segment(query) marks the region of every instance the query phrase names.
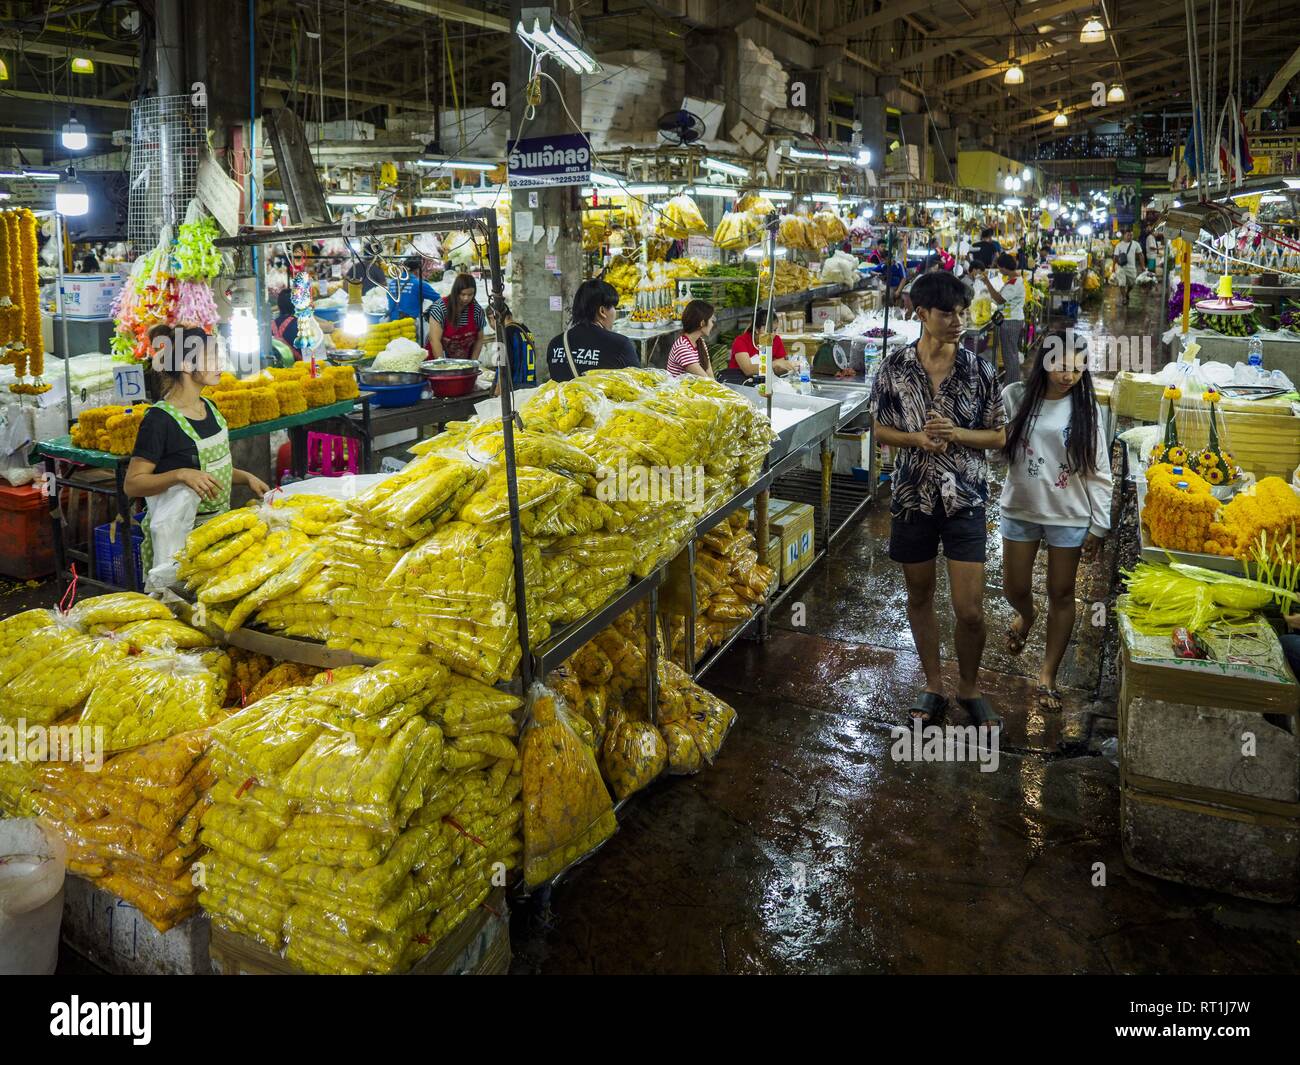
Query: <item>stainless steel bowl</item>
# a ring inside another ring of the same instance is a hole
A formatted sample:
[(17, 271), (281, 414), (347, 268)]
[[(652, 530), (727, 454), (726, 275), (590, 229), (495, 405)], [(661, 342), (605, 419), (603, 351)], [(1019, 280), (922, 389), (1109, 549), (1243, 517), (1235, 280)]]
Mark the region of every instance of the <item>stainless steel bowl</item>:
[(424, 376), (457, 376), (471, 372), (478, 372), (481, 368), (480, 363), (475, 360), (443, 358), (430, 360), (423, 363), (421, 369)]
[(357, 374), (359, 383), (363, 386), (409, 386), (423, 383), (426, 377), (420, 373), (416, 373), (385, 371), (362, 371)]

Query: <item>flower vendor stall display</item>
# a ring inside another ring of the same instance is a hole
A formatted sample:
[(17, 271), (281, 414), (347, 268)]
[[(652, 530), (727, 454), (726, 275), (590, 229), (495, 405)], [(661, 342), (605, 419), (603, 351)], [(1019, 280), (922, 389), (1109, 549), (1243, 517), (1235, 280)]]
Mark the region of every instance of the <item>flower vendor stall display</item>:
[[(1182, 315), (1184, 296), (1181, 279), (1174, 288), (1169, 300), (1166, 310), (1166, 320), (1171, 323), (1179, 319)], [(1191, 302), (1193, 306), (1200, 301), (1212, 298), (1215, 291), (1208, 286), (1193, 282), (1190, 286)]]
[(51, 386), (44, 381), (44, 353), (39, 304), (39, 280), (37, 260), (38, 239), (36, 217), (29, 209), (0, 211), (0, 363), (14, 367), (15, 380), (9, 387), (11, 392), (22, 395), (36, 395), (49, 391)]
[(1228, 336), (1249, 336), (1259, 331), (1260, 324), (1254, 301), (1234, 296), (1231, 277), (1225, 274), (1221, 279), (1215, 295), (1211, 298), (1200, 299), (1194, 303), (1193, 322), (1196, 328), (1209, 330)]

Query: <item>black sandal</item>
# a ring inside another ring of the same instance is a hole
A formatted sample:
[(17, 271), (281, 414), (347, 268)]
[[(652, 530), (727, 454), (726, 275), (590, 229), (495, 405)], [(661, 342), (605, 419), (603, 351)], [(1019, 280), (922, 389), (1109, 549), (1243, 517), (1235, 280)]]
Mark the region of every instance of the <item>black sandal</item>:
[(910, 721), (920, 720), (922, 724), (936, 723), (941, 720), (947, 707), (947, 700), (945, 696), (929, 691), (923, 691), (915, 700), (908, 712)]
[(1001, 728), (1003, 724), (1003, 718), (995, 712), (987, 701), (982, 695), (974, 699), (957, 699), (958, 705), (969, 714), (976, 725), (987, 725)]

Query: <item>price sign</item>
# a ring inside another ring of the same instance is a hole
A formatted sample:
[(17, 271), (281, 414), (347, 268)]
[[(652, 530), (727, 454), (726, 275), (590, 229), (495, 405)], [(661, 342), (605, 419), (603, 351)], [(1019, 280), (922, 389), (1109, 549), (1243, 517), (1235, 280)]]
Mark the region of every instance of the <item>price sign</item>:
[(143, 366), (122, 364), (113, 366), (114, 380), (114, 403), (126, 405), (143, 402), (147, 399)]

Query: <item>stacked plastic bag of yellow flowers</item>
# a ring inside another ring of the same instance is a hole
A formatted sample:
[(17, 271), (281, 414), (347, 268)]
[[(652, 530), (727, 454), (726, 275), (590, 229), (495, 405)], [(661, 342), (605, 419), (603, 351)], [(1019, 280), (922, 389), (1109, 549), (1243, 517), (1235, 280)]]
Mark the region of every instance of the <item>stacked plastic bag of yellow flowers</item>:
[(366, 670), (354, 667), (318, 674), (310, 685), (282, 689), (237, 712), (214, 730), (214, 765), (219, 775), (200, 837), (210, 849), (200, 902), (219, 926), (256, 940), (307, 973), (390, 973), (408, 968), (478, 907), (520, 861), (522, 764), (516, 743), (518, 698), (449, 674), (425, 656), (403, 656)]
[(708, 227), (697, 205), (691, 197), (683, 193), (675, 196), (670, 199), (658, 209), (657, 235), (669, 240), (684, 239), (692, 235), (709, 233)]

